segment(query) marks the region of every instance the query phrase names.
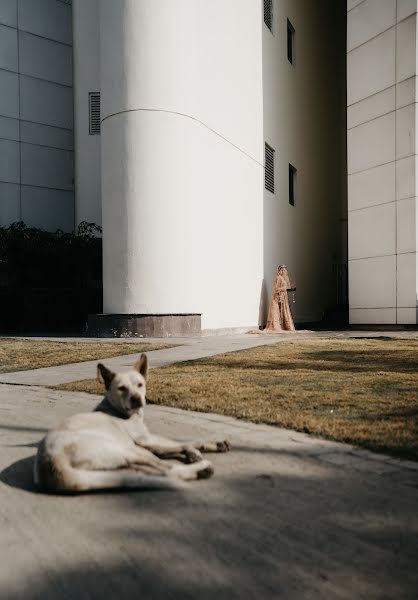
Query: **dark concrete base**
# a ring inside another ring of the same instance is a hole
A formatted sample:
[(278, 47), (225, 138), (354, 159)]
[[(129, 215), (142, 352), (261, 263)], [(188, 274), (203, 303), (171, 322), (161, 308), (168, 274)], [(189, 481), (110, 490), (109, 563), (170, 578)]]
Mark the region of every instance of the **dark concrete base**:
[(381, 325), (371, 324), (367, 325), (363, 324), (350, 324), (348, 329), (355, 331), (383, 331), (381, 332), (390, 331), (414, 331), (418, 330), (418, 324), (387, 324)]
[(188, 336), (199, 335), (201, 332), (201, 314), (97, 314), (88, 316), (87, 335), (90, 337), (109, 338), (118, 337), (134, 338), (145, 337), (163, 337)]

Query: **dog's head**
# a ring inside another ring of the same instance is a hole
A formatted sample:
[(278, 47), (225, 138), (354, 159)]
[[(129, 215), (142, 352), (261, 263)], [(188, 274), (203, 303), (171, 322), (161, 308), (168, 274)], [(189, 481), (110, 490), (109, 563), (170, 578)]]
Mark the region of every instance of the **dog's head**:
[(148, 366), (147, 356), (143, 353), (132, 370), (124, 373), (115, 373), (99, 362), (97, 369), (97, 374), (99, 382), (103, 383), (105, 387), (105, 396), (108, 401), (115, 410), (125, 417), (129, 417), (138, 412), (145, 406), (146, 400), (146, 381)]

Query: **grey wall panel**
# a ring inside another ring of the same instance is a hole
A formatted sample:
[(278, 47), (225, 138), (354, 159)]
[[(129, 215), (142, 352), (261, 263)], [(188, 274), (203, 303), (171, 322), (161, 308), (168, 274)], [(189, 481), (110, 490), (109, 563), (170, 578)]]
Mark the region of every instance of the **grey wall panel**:
[(63, 44), (33, 35), (25, 32), (19, 31), (19, 66), (21, 74), (29, 75), (54, 82), (70, 86), (72, 85), (72, 48)]
[(37, 227), (52, 231), (59, 229), (68, 232), (72, 231), (74, 227), (74, 193), (70, 192), (22, 186), (21, 193), (22, 219), (28, 226)]
[(13, 27), (17, 27), (17, 0), (0, 0), (0, 23)]
[(16, 71), (18, 70), (18, 58), (17, 35), (17, 30), (7, 26), (0, 25), (0, 68)]
[(0, 115), (15, 118), (19, 118), (19, 95), (18, 76), (17, 74), (6, 71), (0, 69)]
[(0, 138), (17, 141), (19, 141), (19, 120), (0, 116)]
[(0, 204), (1, 208), (0, 213), (0, 226), (4, 227), (20, 220), (20, 185), (4, 183), (0, 182)]
[(0, 227), (22, 219), (29, 225), (51, 230), (62, 229), (70, 232), (74, 226), (73, 108), (72, 71), (72, 25), (71, 2), (54, 0), (0, 0)]
[(53, 188), (64, 190), (73, 190), (73, 153), (67, 151), (21, 143), (21, 184)]
[(71, 6), (62, 2), (55, 0), (19, 0), (18, 5), (18, 11), (19, 29), (44, 37), (69, 44), (72, 44), (72, 39)]
[(20, 101), (21, 119), (31, 121), (43, 124), (72, 129), (73, 123), (73, 93), (71, 88), (21, 75), (20, 78)]
[(19, 145), (18, 142), (0, 139), (0, 181), (10, 183), (19, 183), (20, 175)]
[(49, 146), (65, 150), (73, 150), (74, 143), (73, 140), (73, 132), (69, 130), (61, 129), (50, 126), (29, 122), (21, 121), (21, 126), (20, 137), (20, 141), (43, 146)]

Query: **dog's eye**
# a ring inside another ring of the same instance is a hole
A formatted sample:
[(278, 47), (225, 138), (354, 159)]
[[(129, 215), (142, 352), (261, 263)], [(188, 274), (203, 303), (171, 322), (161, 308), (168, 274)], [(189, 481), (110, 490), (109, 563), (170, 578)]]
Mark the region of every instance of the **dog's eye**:
[(138, 387), (142, 387), (143, 385), (143, 383), (139, 382), (138, 385)]
[(124, 392), (127, 391), (127, 387), (123, 385), (122, 385), (118, 387), (118, 391), (119, 390)]

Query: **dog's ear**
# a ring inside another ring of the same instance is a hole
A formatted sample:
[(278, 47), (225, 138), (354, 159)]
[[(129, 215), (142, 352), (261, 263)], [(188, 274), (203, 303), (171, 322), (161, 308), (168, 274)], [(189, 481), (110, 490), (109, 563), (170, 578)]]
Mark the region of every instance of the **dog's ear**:
[(108, 390), (113, 379), (115, 375), (116, 374), (102, 364), (100, 362), (97, 366), (97, 377), (99, 382), (105, 385), (106, 390)]
[(148, 362), (147, 357), (145, 354), (141, 354), (139, 360), (135, 363), (134, 368), (136, 370), (146, 379), (148, 370)]

